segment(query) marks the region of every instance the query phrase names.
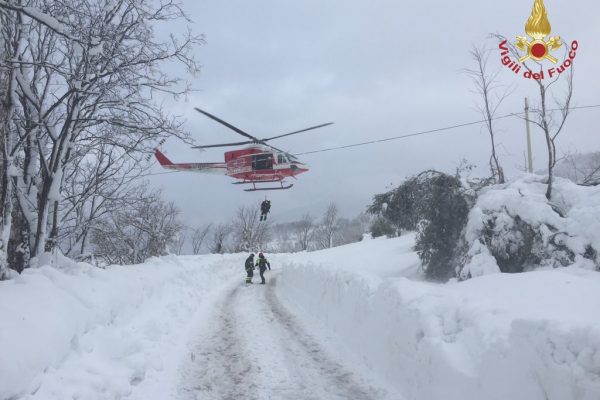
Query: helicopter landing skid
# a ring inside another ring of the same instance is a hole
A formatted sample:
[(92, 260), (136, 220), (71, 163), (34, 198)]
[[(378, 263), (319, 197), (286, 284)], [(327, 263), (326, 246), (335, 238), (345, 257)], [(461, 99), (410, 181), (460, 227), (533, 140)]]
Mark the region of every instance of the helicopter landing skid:
[[(285, 186), (282, 180), (272, 180), (268, 181), (259, 181), (255, 182), (249, 181), (245, 181), (233, 182), (233, 184), (252, 184), (252, 188), (244, 189), (244, 191), (249, 192), (257, 191), (278, 190), (284, 190), (289, 189), (294, 186), (292, 185), (294, 184), (286, 184)], [(262, 188), (260, 187), (256, 187), (256, 183), (271, 183), (273, 182), (279, 182), (281, 186), (277, 187), (266, 187)]]
[(261, 188), (256, 188), (256, 187), (248, 189), (244, 189), (244, 191), (248, 192), (259, 191), (278, 190), (284, 190), (289, 189), (294, 186), (292, 185), (294, 184), (290, 184), (288, 185), (283, 186), (279, 187)]

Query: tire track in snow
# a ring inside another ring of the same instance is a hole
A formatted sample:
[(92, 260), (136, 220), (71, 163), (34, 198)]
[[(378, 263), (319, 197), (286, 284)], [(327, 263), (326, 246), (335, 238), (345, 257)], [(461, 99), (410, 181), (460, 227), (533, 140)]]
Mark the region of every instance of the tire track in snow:
[(251, 399), (260, 399), (255, 392), (256, 388), (253, 378), (253, 364), (245, 357), (247, 350), (238, 334), (235, 304), (241, 287), (237, 286), (227, 294), (222, 305), (217, 303), (215, 318), (205, 322), (212, 325), (209, 335), (199, 342), (191, 356), (190, 367), (184, 374), (184, 381), (181, 390), (182, 399), (197, 400), (219, 399), (228, 400)]
[(275, 294), (277, 276), (272, 276), (268, 284), (264, 286), (255, 284), (249, 287), (237, 286), (228, 292), (223, 300), (215, 305), (212, 316), (206, 323), (211, 328), (202, 335), (194, 352), (195, 356), (184, 371), (180, 396), (182, 400), (232, 399), (265, 400), (370, 400), (384, 398), (386, 394), (362, 383), (341, 365), (328, 357), (319, 342), (302, 328), (296, 317), (283, 306)]
[[(285, 339), (295, 343), (292, 347), (297, 347), (303, 350), (306, 359), (310, 360), (312, 365), (308, 365), (310, 368), (306, 369), (307, 365), (300, 365), (296, 361), (292, 364), (297, 370), (297, 374), (310, 380), (316, 378), (312, 376), (316, 373), (324, 385), (320, 388), (319, 393), (315, 393), (315, 399), (342, 399), (363, 400), (380, 399), (383, 393), (358, 382), (356, 378), (340, 364), (330, 359), (318, 341), (305, 331), (297, 321), (296, 317), (283, 306), (276, 296), (274, 288), (278, 277), (273, 277), (271, 285), (266, 292), (265, 296), (270, 309), (278, 323), (287, 334)], [(323, 397), (322, 389), (327, 393), (327, 397)]]

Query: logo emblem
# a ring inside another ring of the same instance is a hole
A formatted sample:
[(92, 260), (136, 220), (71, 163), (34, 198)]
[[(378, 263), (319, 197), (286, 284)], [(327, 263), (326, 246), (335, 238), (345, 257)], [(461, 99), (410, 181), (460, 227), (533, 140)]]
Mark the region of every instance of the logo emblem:
[(517, 36), (517, 42), (514, 44), (521, 50), (528, 53), (519, 59), (520, 64), (529, 59), (536, 61), (541, 61), (546, 59), (556, 64), (558, 59), (548, 53), (559, 48), (563, 45), (560, 40), (560, 36), (555, 36), (545, 40), (551, 34), (551, 26), (547, 16), (546, 9), (542, 0), (535, 0), (531, 15), (528, 20), (525, 26), (525, 32), (532, 40), (530, 42), (526, 36)]
[[(522, 75), (526, 79), (542, 80), (546, 78), (553, 78), (567, 70), (573, 64), (579, 45), (576, 40), (572, 41), (565, 51), (567, 57), (559, 63), (559, 59), (550, 53), (562, 47), (560, 36), (550, 36), (551, 31), (551, 27), (543, 0), (534, 0), (533, 8), (531, 15), (527, 21), (525, 27), (526, 36), (516, 36), (516, 41), (512, 49), (507, 39), (502, 40), (499, 44), (501, 63), (516, 74), (520, 74), (522, 65), (526, 70)], [(558, 66), (545, 69), (541, 64), (538, 71), (534, 71), (524, 63), (529, 60), (539, 63), (545, 59)], [(521, 56), (520, 52), (526, 53)]]

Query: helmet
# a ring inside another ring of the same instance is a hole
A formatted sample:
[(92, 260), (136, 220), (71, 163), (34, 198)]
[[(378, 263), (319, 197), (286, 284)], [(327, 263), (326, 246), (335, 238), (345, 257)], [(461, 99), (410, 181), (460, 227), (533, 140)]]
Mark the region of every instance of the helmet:
[(260, 252), (258, 256), (261, 258), (265, 257), (264, 256), (262, 252), (261, 253)]
[(254, 253), (252, 253), (251, 252), (250, 257), (254, 257)]

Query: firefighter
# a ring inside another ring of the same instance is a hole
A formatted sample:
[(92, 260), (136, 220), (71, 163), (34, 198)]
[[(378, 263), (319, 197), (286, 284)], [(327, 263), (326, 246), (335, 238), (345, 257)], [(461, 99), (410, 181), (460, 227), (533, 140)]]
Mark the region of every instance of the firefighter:
[(245, 268), (247, 275), (246, 280), (246, 284), (252, 284), (253, 282), (252, 283), (253, 272), (255, 268), (254, 265), (254, 255), (255, 254), (251, 253), (245, 262)]
[(270, 264), (262, 253), (259, 253), (258, 259), (256, 262), (256, 266), (260, 267), (259, 268), (260, 275), (261, 279), (261, 284), (266, 284), (265, 280), (264, 275), (263, 275), (267, 268), (271, 271)]
[(267, 215), (270, 211), (271, 204), (270, 201), (265, 199), (261, 204), (261, 210), (260, 221), (266, 221), (267, 217)]

